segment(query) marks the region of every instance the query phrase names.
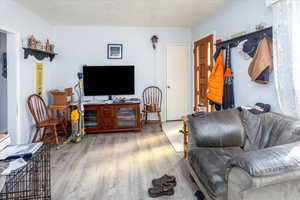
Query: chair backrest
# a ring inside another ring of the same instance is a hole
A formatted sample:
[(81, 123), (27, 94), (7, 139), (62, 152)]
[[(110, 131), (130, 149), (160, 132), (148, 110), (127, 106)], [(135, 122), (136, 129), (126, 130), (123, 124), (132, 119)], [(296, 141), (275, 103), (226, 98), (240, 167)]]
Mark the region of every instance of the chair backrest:
[(159, 87), (153, 86), (149, 86), (151, 87), (147, 87), (143, 92), (143, 97), (144, 109), (148, 111), (155, 111), (153, 112), (160, 110), (162, 101), (162, 92)]
[(27, 101), (28, 107), (33, 117), (36, 124), (37, 125), (38, 125), (42, 122), (46, 120), (49, 120), (50, 118), (47, 107), (42, 97), (39, 96), (35, 94), (29, 96)]

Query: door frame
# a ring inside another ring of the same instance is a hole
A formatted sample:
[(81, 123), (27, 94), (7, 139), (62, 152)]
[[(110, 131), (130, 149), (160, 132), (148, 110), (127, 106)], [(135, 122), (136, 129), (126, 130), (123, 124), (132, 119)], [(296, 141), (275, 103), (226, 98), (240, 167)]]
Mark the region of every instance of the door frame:
[(21, 42), (21, 38), (20, 33), (5, 27), (0, 27), (0, 32), (6, 33), (7, 37), (7, 93), (8, 103), (7, 107), (8, 113), (7, 112), (8, 122), (8, 133), (11, 138), (12, 144), (17, 144), (21, 142), (20, 133), (21, 122), (20, 113), (20, 64)]
[[(163, 110), (162, 117), (163, 121), (167, 121), (167, 47), (170, 46), (183, 46), (187, 47), (188, 52), (188, 57), (187, 64), (188, 62), (187, 80), (189, 80), (192, 79), (193, 75), (193, 71), (191, 68), (192, 64), (190, 59), (192, 50), (190, 47), (190, 44), (185, 42), (173, 42), (175, 43), (170, 43), (166, 44), (164, 50), (164, 54), (163, 58), (164, 58), (163, 76), (162, 87), (163, 97), (162, 112)], [(191, 85), (189, 84), (192, 84), (188, 81), (187, 86), (188, 86), (187, 90), (188, 94), (187, 99), (188, 104), (187, 106), (189, 114), (191, 112), (190, 107), (194, 105), (192, 104), (190, 105), (191, 100), (193, 97), (193, 90), (191, 89), (193, 84)]]
[[(194, 65), (195, 67), (194, 56), (194, 52), (191, 57), (191, 61), (192, 75), (191, 83), (192, 87), (192, 98), (190, 110), (191, 108), (192, 112), (194, 112), (195, 96), (195, 80), (194, 73), (195, 75), (195, 70)], [(206, 33), (206, 34), (200, 36), (199, 39), (192, 40), (191, 49), (193, 53), (194, 47), (194, 43), (207, 37), (211, 35), (213, 36), (213, 53), (215, 52), (216, 48), (215, 43), (216, 45), (216, 33), (217, 33), (214, 29), (214, 31)], [(215, 61), (213, 58), (213, 64), (214, 66)]]

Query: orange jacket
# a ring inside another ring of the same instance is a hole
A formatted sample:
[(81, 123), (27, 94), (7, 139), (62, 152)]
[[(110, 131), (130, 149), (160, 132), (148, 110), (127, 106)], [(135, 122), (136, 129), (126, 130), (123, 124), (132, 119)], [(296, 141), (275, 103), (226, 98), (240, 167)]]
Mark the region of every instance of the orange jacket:
[(208, 79), (208, 91), (207, 95), (208, 99), (216, 103), (221, 104), (223, 103), (223, 98), (224, 80), (224, 69), (225, 69), (223, 61), (223, 54), (222, 50), (221, 50), (216, 60), (216, 64), (215, 65), (212, 69), (212, 71)]

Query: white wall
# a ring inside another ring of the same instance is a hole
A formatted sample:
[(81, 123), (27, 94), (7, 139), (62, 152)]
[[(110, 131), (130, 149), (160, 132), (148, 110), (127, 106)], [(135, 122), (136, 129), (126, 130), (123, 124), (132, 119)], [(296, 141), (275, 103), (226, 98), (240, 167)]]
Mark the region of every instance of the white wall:
[[(27, 98), (30, 94), (35, 93), (35, 66), (38, 61), (32, 57), (28, 59), (23, 58), (24, 52), (22, 48), (22, 40), (33, 34), (39, 39), (43, 40), (47, 38), (51, 39), (56, 44), (56, 50), (59, 54), (51, 64), (48, 59), (43, 60), (44, 68), (44, 79), (45, 97), (48, 97), (47, 91), (51, 89), (61, 89), (72, 86), (77, 82), (76, 73), (81, 70), (82, 64), (95, 65), (111, 65), (132, 64), (136, 66), (136, 96), (140, 97), (143, 89), (147, 86), (152, 85), (157, 85), (164, 89), (165, 83), (165, 49), (167, 44), (183, 43), (189, 46), (191, 39), (191, 34), (190, 29), (184, 28), (156, 28), (100, 27), (52, 27), (42, 19), (23, 7), (9, 0), (0, 0), (0, 30), (8, 31), (8, 38), (12, 38), (11, 46), (8, 44), (9, 49), (13, 52), (16, 46), (16, 57), (12, 59), (8, 65), (11, 75), (16, 74), (9, 85), (9, 92), (17, 95), (16, 99), (9, 100), (9, 102), (16, 102), (17, 106), (13, 103), (9, 103), (11, 116), (9, 118), (10, 124), (14, 124), (16, 118), (20, 121), (19, 127), (20, 133), (17, 135), (17, 128), (9, 130), (14, 143), (28, 143), (34, 132), (34, 124), (26, 106), (26, 102)], [(123, 60), (106, 60), (107, 43), (122, 43), (124, 46), (124, 56)], [(156, 33), (160, 38), (157, 50), (153, 51), (150, 41), (150, 37)], [(190, 95), (189, 99), (191, 99), (191, 90)]]
[[(166, 52), (166, 47), (168, 44), (183, 43), (189, 46), (191, 40), (190, 29), (184, 28), (164, 28), (120, 27), (55, 27), (55, 43), (59, 54), (56, 59), (56, 65), (52, 67), (52, 74), (48, 77), (51, 88), (55, 88), (62, 89), (73, 86), (77, 80), (77, 72), (82, 70), (83, 64), (92, 65), (135, 65), (136, 75), (136, 97), (141, 97), (143, 89), (151, 85), (156, 85), (165, 90), (166, 64), (165, 56)], [(107, 43), (119, 43), (123, 44), (123, 60), (111, 60), (107, 59)], [(158, 35), (159, 39), (158, 45), (156, 51), (153, 50), (150, 39), (154, 34)], [(191, 103), (191, 95), (189, 99)]]
[[(9, 113), (16, 116), (8, 119), (8, 120), (19, 118), (20, 120), (20, 126), (19, 128), (20, 132), (17, 136), (16, 130), (12, 127), (12, 131), (8, 130), (14, 143), (26, 143), (30, 141), (29, 139), (34, 131), (34, 125), (26, 106), (27, 97), (31, 94), (35, 92), (35, 65), (38, 61), (32, 57), (28, 59), (24, 60), (24, 52), (21, 44), (22, 40), (33, 34), (39, 39), (43, 40), (48, 38), (52, 39), (52, 27), (39, 17), (33, 14), (28, 10), (17, 4), (9, 0), (0, 0), (0, 30), (4, 30), (9, 32), (9, 38), (15, 38), (17, 49), (17, 56), (15, 64), (8, 63), (8, 70), (9, 76), (15, 74), (19, 74), (18, 83), (14, 82), (8, 86), (10, 92), (17, 92), (17, 98), (18, 107), (13, 108), (9, 108)], [(54, 64), (50, 63), (48, 59), (41, 61), (44, 65), (44, 74), (46, 77)], [(49, 83), (45, 81), (45, 88), (48, 88)], [(15, 49), (15, 46), (8, 46), (8, 48)], [(13, 100), (8, 101), (12, 103), (15, 99)], [(17, 126), (15, 122), (13, 125)]]
[[(11, 133), (14, 142), (22, 143), (29, 142), (30, 137), (34, 131), (34, 125), (25, 104), (28, 96), (35, 92), (35, 65), (38, 61), (32, 57), (26, 60), (22, 57), (24, 53), (21, 47), (21, 40), (33, 34), (38, 38), (42, 40), (48, 38), (53, 40), (56, 46), (56, 50), (59, 54), (51, 64), (48, 59), (43, 60), (44, 68), (44, 83), (45, 91), (56, 88), (61, 89), (72, 86), (76, 83), (76, 73), (81, 70), (82, 64), (95, 65), (111, 65), (132, 64), (136, 66), (136, 96), (140, 97), (143, 89), (150, 85), (157, 85), (165, 90), (165, 79), (166, 75), (165, 66), (165, 51), (168, 44), (180, 43), (191, 44), (191, 39), (196, 40), (209, 33), (216, 31), (216, 38), (220, 38), (224, 39), (228, 38), (231, 34), (252, 28), (258, 23), (265, 22), (270, 26), (272, 21), (271, 11), (265, 7), (264, 1), (260, 0), (233, 0), (228, 3), (227, 7), (219, 11), (204, 22), (193, 27), (192, 36), (189, 28), (170, 28), (116, 27), (52, 27), (42, 19), (19, 5), (9, 0), (0, 0), (0, 30), (5, 30), (14, 35), (17, 43), (17, 59), (14, 65), (7, 67), (11, 70), (11, 74), (15, 73), (19, 76), (18, 81), (13, 82), (9, 87), (11, 92), (15, 87), (15, 91), (18, 95), (17, 102), (19, 107), (10, 109), (12, 114), (20, 117), (20, 134), (16, 136), (16, 132)], [(270, 103), (276, 111), (278, 107), (276, 99), (273, 77), (273, 74), (269, 85), (259, 85), (251, 82), (247, 74), (247, 70), (249, 62), (244, 60), (238, 56), (236, 50), (233, 50), (232, 61), (235, 78), (235, 95), (237, 105), (251, 105), (257, 102), (261, 102)], [(123, 60), (107, 60), (107, 43), (122, 43), (124, 46), (124, 56)], [(150, 37), (155, 34), (160, 38), (157, 50), (153, 51), (150, 41)], [(190, 82), (189, 101), (192, 102), (192, 81)], [(192, 80), (192, 70), (189, 73), (189, 80)], [(192, 104), (188, 106), (192, 109)]]
[(7, 52), (7, 38), (5, 33), (1, 33), (0, 31), (0, 132), (4, 132), (7, 131), (7, 79), (2, 76), (3, 64), (3, 56), (2, 58), (3, 53)]
[[(195, 25), (192, 29), (192, 37), (194, 41), (200, 39), (209, 33), (216, 32), (216, 39), (227, 40), (232, 34), (244, 31), (251, 32), (255, 30), (255, 25), (263, 22), (270, 26), (272, 25), (272, 14), (271, 9), (266, 7), (264, 0), (231, 0), (225, 8), (219, 11), (214, 15), (205, 20), (205, 22)], [(273, 73), (271, 75), (271, 79), (269, 85), (261, 85), (251, 82), (250, 78), (248, 75), (248, 68), (250, 61), (244, 60), (238, 53), (237, 47), (232, 50), (232, 64), (234, 75), (234, 83), (235, 101), (237, 106), (242, 105), (252, 105), (258, 102), (263, 102), (271, 105), (273, 111), (280, 112), (277, 100), (274, 82)]]

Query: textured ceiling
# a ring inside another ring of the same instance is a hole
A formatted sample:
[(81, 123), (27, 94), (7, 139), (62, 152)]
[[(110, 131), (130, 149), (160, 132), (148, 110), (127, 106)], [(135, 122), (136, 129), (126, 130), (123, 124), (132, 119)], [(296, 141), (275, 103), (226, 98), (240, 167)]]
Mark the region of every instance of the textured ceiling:
[(124, 26), (165, 26), (169, 27), (174, 26), (178, 26), (187, 27), (197, 23), (224, 6), (230, 0), (14, 0), (43, 18), (51, 24), (56, 25), (101, 25)]

